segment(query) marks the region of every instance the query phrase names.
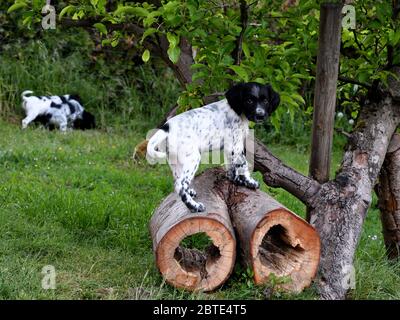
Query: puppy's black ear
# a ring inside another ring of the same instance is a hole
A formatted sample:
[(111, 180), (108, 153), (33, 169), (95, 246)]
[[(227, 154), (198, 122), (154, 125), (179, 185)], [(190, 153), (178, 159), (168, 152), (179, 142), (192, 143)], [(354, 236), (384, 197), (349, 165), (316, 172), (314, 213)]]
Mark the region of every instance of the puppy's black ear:
[(69, 97), (70, 100), (74, 100), (80, 103), (81, 104), (82, 104), (81, 99), (81, 97), (77, 94), (71, 94)]
[(83, 113), (83, 119), (85, 124), (85, 128), (88, 129), (95, 129), (96, 125), (95, 119), (94, 115), (89, 112), (85, 111)]
[(228, 90), (225, 95), (229, 104), (234, 111), (240, 116), (243, 112), (242, 104), (243, 106), (242, 100), (244, 84), (240, 83), (235, 85)]
[(90, 129), (94, 129), (96, 126), (95, 117), (90, 112), (84, 111), (83, 110), (82, 117), (80, 118), (78, 118), (74, 121), (73, 125), (74, 129), (79, 129), (83, 130)]
[(280, 95), (276, 92), (273, 90), (271, 85), (266, 85), (269, 92), (269, 97), (268, 114), (270, 115), (276, 110), (280, 103)]

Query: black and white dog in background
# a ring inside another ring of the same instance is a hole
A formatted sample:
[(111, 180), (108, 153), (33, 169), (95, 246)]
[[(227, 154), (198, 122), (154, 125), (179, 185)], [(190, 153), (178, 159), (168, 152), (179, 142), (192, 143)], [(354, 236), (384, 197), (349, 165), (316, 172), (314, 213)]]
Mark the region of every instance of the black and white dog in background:
[[(193, 212), (201, 212), (205, 210), (205, 205), (192, 199), (196, 196), (196, 191), (189, 187), (199, 165), (202, 153), (214, 150), (224, 150), (224, 156), (226, 163), (228, 178), (236, 184), (254, 189), (259, 187), (259, 183), (251, 177), (244, 151), (244, 144), (249, 128), (249, 121), (262, 122), (277, 108), (280, 102), (280, 95), (273, 90), (271, 86), (250, 82), (235, 85), (226, 92), (226, 99), (195, 109), (189, 110), (170, 119), (150, 138), (147, 148), (148, 161), (152, 162), (156, 159), (167, 159), (173, 173), (175, 190), (189, 209)], [(163, 145), (167, 148), (165, 152), (161, 151)]]
[(68, 128), (73, 129), (82, 129), (82, 130), (95, 128), (95, 117), (90, 113), (84, 110), (83, 106), (81, 105), (79, 97), (74, 95), (52, 96), (33, 96), (31, 91), (24, 91), (22, 94), (22, 106), (27, 116), (22, 121), (22, 128), (25, 129), (32, 122), (38, 122), (42, 124), (47, 128), (58, 127), (61, 131), (65, 132)]

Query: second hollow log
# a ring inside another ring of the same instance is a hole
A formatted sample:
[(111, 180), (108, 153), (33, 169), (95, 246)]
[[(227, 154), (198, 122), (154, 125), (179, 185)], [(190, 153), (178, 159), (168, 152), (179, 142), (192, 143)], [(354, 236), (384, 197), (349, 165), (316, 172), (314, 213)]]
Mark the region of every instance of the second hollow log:
[(310, 285), (317, 272), (320, 254), (320, 240), (318, 234), (312, 226), (264, 192), (258, 190), (254, 191), (243, 187), (234, 187), (230, 195), (230, 208), (232, 220), (236, 230), (241, 248), (241, 254), (244, 262), (251, 267), (254, 273), (255, 284), (264, 284), (272, 273), (279, 277), (290, 277), (289, 281), (280, 286), (285, 289), (292, 292), (299, 292)]

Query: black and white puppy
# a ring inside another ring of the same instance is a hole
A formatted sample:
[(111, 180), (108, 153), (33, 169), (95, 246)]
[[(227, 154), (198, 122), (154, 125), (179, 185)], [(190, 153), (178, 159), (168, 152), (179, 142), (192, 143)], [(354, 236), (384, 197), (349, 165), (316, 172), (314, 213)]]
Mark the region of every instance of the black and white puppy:
[(52, 96), (32, 96), (33, 91), (24, 91), (22, 94), (23, 101), (22, 106), (27, 116), (22, 121), (22, 128), (25, 129), (32, 122), (39, 122), (48, 128), (57, 127), (64, 132), (69, 128), (74, 129), (90, 129), (95, 128), (95, 119), (92, 114), (84, 110), (83, 106), (81, 105), (79, 97), (74, 95)]
[(147, 159), (152, 162), (157, 159), (167, 159), (173, 174), (175, 190), (189, 209), (193, 212), (201, 212), (205, 210), (205, 205), (192, 199), (196, 196), (196, 191), (189, 187), (199, 165), (202, 153), (214, 150), (224, 150), (224, 155), (228, 178), (236, 184), (255, 189), (259, 187), (258, 182), (251, 177), (244, 151), (244, 144), (249, 128), (249, 121), (262, 122), (277, 108), (280, 102), (280, 95), (274, 91), (270, 85), (263, 85), (253, 82), (236, 84), (225, 93), (226, 99), (195, 109), (189, 110), (170, 119), (150, 138), (147, 148)]

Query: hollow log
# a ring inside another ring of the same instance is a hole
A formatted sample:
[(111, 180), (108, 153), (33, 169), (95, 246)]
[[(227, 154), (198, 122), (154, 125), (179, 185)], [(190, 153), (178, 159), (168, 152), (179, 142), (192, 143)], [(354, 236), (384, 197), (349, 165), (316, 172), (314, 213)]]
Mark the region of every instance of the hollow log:
[(378, 197), (378, 204), (381, 214), (382, 228), (387, 254), (390, 259), (395, 259), (399, 257), (400, 251), (400, 134), (394, 134), (391, 140), (379, 177), (379, 183), (376, 185), (375, 190)]
[(290, 277), (290, 281), (281, 285), (286, 291), (299, 292), (309, 285), (316, 274), (318, 268), (320, 253), (320, 242), (318, 234), (312, 226), (265, 193), (258, 190), (254, 191), (239, 186), (230, 194), (230, 208), (232, 220), (236, 230), (241, 249), (242, 261), (253, 269), (255, 284), (264, 284), (272, 273), (279, 277)]
[[(194, 291), (200, 290), (205, 291), (212, 291), (224, 283), (232, 272), (235, 263), (236, 253), (236, 241), (227, 206), (221, 194), (220, 185), (217, 181), (218, 177), (209, 170), (194, 179), (193, 187), (197, 192), (197, 200), (202, 202), (206, 207), (207, 213), (191, 213), (175, 193), (170, 194), (155, 211), (150, 223), (150, 230), (153, 241), (153, 248), (155, 253), (157, 267), (168, 283), (176, 287)], [(206, 233), (212, 241), (212, 245), (203, 252), (195, 249), (185, 248), (179, 244), (185, 238), (196, 233)]]
[[(167, 282), (177, 287), (192, 290), (212, 291), (226, 281), (233, 269), (236, 253), (236, 244), (235, 235), (230, 219), (232, 220), (240, 240), (243, 262), (254, 270), (254, 279), (256, 284), (264, 284), (272, 272), (277, 276), (289, 276), (292, 280), (281, 287), (290, 291), (298, 292), (310, 284), (317, 271), (320, 247), (318, 234), (310, 225), (263, 192), (235, 186), (226, 177), (225, 171), (220, 168), (207, 170), (194, 179), (193, 186), (198, 194), (197, 199), (204, 203), (207, 209), (206, 213), (192, 214), (174, 193), (170, 194), (162, 203), (153, 215), (150, 226), (157, 266)], [(188, 235), (205, 232), (213, 240), (213, 245), (204, 252), (197, 250), (184, 248), (178, 244)]]

